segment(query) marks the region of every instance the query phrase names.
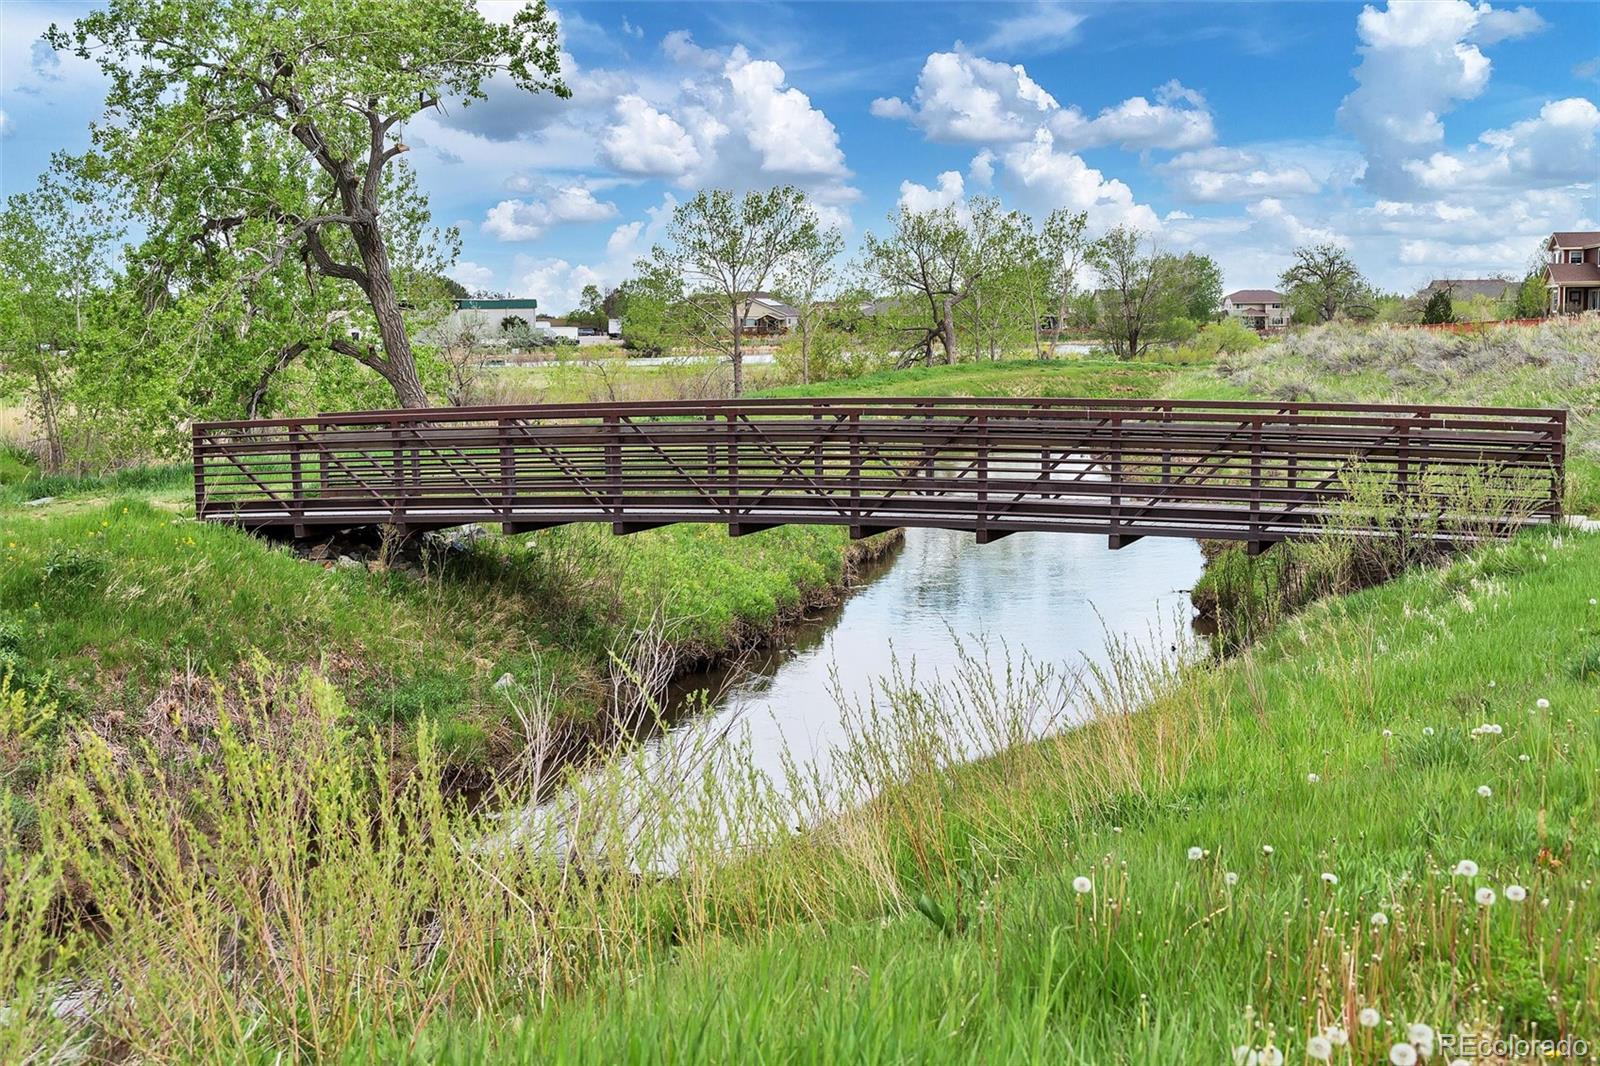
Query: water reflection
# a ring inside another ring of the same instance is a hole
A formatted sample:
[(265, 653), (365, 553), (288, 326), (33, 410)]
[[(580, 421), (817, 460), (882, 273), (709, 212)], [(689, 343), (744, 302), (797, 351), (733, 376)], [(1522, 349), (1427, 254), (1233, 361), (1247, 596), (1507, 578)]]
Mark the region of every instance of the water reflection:
[(941, 530), (908, 530), (903, 548), (864, 576), (862, 585), (838, 607), (798, 627), (784, 646), (766, 650), (732, 667), (685, 677), (674, 686), (673, 697), (681, 702), (689, 692), (706, 688), (717, 694), (712, 713), (719, 719), (740, 719), (753, 765), (780, 780), (785, 752), (797, 762), (822, 761), (845, 737), (836, 694), (864, 700), (895, 659), (914, 664), (919, 677), (928, 677), (954, 669), (957, 641), (985, 640), (997, 659), (1001, 648), (1076, 672), (1086, 662), (1104, 663), (1109, 637), (1139, 644), (1173, 637), (1173, 619), (1189, 617), (1187, 591), (1202, 572), (1203, 560), (1196, 542), (1152, 537), (1113, 553), (1101, 537), (1052, 533), (1019, 533), (989, 545), (977, 545), (970, 533)]

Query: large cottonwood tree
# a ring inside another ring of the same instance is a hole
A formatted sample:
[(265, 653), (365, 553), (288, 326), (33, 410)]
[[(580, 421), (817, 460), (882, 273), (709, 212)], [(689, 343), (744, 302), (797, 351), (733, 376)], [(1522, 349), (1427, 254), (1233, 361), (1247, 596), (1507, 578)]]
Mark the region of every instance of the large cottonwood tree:
[(523, 89), (568, 95), (560, 78), (557, 27), (543, 0), (527, 4), (506, 24), (487, 21), (471, 0), (298, 0), (294, 4), (252, 0), (113, 0), (65, 29), (51, 27), (47, 41), (98, 63), (109, 80), (105, 119), (93, 128), (93, 149), (80, 163), (85, 172), (118, 188), (174, 279), (191, 269), (177, 261), (196, 256), (249, 300), (251, 287), (267, 279), (280, 280), (286, 263), (303, 271), (309, 288), (325, 280), (359, 294), (377, 337), (341, 327), (319, 342), (364, 364), (385, 379), (403, 407), (427, 405), (405, 321), (395, 262), (397, 232), (425, 233), (426, 203), (394, 160), (408, 149), (401, 136), (406, 121), (444, 102), (481, 100), (486, 79), (503, 70)]

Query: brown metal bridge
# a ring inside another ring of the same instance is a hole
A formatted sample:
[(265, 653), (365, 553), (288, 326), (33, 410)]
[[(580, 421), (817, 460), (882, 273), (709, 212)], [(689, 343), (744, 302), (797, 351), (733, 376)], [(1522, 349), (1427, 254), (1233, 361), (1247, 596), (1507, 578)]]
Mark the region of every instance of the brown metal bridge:
[(1024, 530), (1103, 534), (1115, 549), (1147, 535), (1240, 540), (1256, 552), (1277, 541), (1315, 534), (1334, 519), (1357, 534), (1394, 535), (1394, 523), (1358, 517), (1374, 491), (1407, 511), (1406, 528), (1436, 539), (1468, 540), (1560, 519), (1567, 412), (1483, 407), (1045, 398), (845, 398), (646, 402), (378, 411), (302, 418), (199, 423), (192, 427), (197, 517), (302, 536), (339, 528), (384, 525), (410, 531), (491, 521), (512, 534), (578, 522), (609, 522), (619, 535), (680, 522), (725, 524), (735, 536), (786, 524), (841, 524), (858, 537), (900, 526), (973, 530), (981, 543)]

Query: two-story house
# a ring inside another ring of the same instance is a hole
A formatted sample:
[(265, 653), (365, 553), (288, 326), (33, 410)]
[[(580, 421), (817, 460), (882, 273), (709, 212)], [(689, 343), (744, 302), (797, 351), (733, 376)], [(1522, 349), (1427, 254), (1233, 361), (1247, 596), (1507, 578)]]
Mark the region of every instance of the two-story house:
[(1549, 296), (1549, 311), (1553, 314), (1567, 314), (1600, 310), (1600, 231), (1559, 231), (1553, 233), (1546, 246), (1549, 256), (1545, 266), (1544, 277)]
[(1222, 308), (1224, 314), (1242, 320), (1247, 326), (1258, 331), (1281, 328), (1287, 324), (1288, 314), (1283, 305), (1283, 296), (1276, 291), (1246, 289), (1227, 294), (1223, 299)]

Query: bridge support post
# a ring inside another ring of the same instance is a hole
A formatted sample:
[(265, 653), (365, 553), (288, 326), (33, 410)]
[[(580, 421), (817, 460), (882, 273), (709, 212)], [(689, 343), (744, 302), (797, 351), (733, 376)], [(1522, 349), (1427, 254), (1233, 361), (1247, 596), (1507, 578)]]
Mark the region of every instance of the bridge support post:
[(1119, 550), (1138, 541), (1143, 539), (1143, 534), (1111, 534), (1108, 538), (1108, 546), (1110, 550)]
[(889, 531), (898, 527), (882, 525), (851, 524), (849, 528), (849, 535), (851, 540), (860, 540)]

